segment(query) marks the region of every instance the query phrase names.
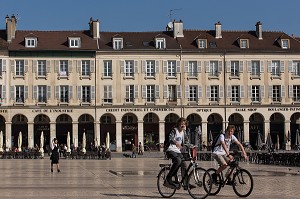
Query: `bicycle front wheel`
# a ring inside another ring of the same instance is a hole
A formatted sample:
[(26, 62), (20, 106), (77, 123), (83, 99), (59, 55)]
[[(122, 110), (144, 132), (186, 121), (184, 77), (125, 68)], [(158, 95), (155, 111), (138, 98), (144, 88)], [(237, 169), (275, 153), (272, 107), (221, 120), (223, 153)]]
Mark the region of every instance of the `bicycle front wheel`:
[(253, 178), (249, 171), (248, 171), (244, 169), (239, 169), (241, 170), (237, 170), (233, 177), (233, 189), (237, 196), (238, 195), (240, 197), (246, 197), (250, 195), (253, 189)]
[(158, 175), (157, 183), (157, 187), (159, 192), (161, 196), (165, 198), (169, 198), (173, 196), (175, 194), (176, 190), (176, 189), (169, 188), (165, 186), (164, 185), (165, 180), (167, 175), (168, 174), (170, 169), (169, 167), (164, 167), (166, 168), (162, 168)]
[(202, 199), (206, 198), (209, 194), (211, 189), (211, 185), (210, 181), (212, 180), (208, 180), (210, 177), (209, 173), (204, 169), (199, 167), (190, 172), (188, 179), (188, 191), (192, 198), (197, 199)]

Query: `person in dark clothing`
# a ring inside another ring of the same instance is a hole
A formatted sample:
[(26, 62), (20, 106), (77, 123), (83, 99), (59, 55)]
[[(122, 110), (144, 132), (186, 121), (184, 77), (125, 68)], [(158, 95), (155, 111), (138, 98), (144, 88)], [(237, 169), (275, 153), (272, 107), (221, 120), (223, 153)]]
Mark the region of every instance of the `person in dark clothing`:
[(59, 163), (59, 147), (57, 138), (54, 138), (52, 143), (51, 144), (52, 153), (51, 154), (51, 172), (53, 172), (53, 164), (56, 164), (57, 166), (57, 172), (60, 172)]

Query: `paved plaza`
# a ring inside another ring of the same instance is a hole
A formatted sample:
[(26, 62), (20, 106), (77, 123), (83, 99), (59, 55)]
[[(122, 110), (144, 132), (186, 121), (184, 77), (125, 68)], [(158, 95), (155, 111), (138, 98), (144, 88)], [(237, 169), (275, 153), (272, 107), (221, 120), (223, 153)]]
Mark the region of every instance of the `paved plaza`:
[[(109, 160), (71, 160), (60, 159), (61, 171), (59, 174), (55, 169), (53, 173), (50, 172), (50, 161), (48, 157), (44, 159), (0, 159), (0, 166), (1, 177), (0, 186), (0, 198), (35, 199), (89, 199), (98, 198), (109, 199), (113, 198), (136, 199), (146, 198), (151, 199), (162, 198), (157, 191), (156, 181), (159, 168), (158, 164), (169, 162), (162, 157), (148, 158), (124, 158), (120, 156)], [(253, 174), (254, 180), (254, 189), (252, 193), (248, 198), (270, 198), (274, 199), (289, 198), (289, 199), (300, 198), (300, 180), (299, 167), (289, 167), (251, 164), (241, 163), (241, 166), (247, 169)], [(211, 196), (207, 198), (237, 198), (231, 186), (225, 186), (217, 196)], [(180, 199), (183, 198), (191, 198), (186, 190), (178, 190), (172, 198)], [(199, 161), (200, 165), (206, 168), (214, 166), (214, 163), (209, 161)]]

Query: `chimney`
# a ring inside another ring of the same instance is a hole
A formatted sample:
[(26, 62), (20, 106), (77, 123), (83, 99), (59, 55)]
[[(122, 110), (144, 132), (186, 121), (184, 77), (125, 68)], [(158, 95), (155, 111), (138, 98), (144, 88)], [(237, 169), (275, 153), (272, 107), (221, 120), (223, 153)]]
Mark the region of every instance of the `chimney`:
[(13, 38), (14, 39), (15, 38), (16, 26), (17, 21), (15, 16), (13, 14), (11, 18), (10, 19), (7, 15), (5, 19), (6, 19), (6, 30), (7, 38), (7, 42), (11, 42)]
[(181, 19), (178, 23), (178, 20), (177, 23), (174, 19), (173, 26), (173, 34), (174, 38), (183, 37), (184, 37), (183, 32), (183, 23)]
[(222, 38), (221, 28), (222, 24), (220, 22), (220, 21), (216, 23), (215, 26), (215, 34), (216, 32), (215, 38), (217, 39)]
[(90, 33), (93, 38), (93, 39), (97, 39), (100, 38), (99, 27), (99, 20), (97, 19), (98, 20), (93, 20), (91, 16), (89, 24), (90, 28)]
[(259, 40), (262, 40), (263, 39), (262, 34), (262, 24), (259, 20), (256, 24), (256, 34)]

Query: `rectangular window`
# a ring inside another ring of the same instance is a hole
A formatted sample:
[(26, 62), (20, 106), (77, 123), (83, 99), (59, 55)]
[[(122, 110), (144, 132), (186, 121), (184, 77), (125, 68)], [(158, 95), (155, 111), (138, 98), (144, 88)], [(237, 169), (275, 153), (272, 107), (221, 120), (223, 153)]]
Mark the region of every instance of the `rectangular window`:
[(68, 76), (68, 61), (66, 60), (61, 60), (60, 63), (60, 70), (59, 68), (60, 72), (60, 76), (64, 77), (65, 75), (65, 77)]
[(72, 48), (76, 48), (80, 47), (80, 38), (69, 38), (69, 47)]
[(106, 60), (102, 61), (104, 62), (104, 70), (103, 77), (112, 77), (112, 60)]
[(67, 86), (63, 85), (65, 86), (60, 86), (60, 102), (67, 103), (69, 102), (69, 86)]
[(103, 102), (106, 103), (112, 103), (112, 86), (110, 85), (104, 85), (104, 95)]
[(15, 98), (17, 103), (24, 103), (24, 86), (20, 85), (16, 85), (15, 88), (16, 89)]
[(25, 47), (31, 48), (36, 47), (36, 45), (37, 39), (35, 38), (25, 38)]
[(176, 102), (177, 100), (177, 91), (176, 87), (177, 89), (176, 85), (168, 85), (168, 95), (169, 93), (168, 100), (170, 102)]
[(203, 48), (207, 48), (207, 41), (204, 39), (199, 39), (198, 42), (198, 48), (205, 49)]
[(81, 65), (81, 72), (82, 76), (90, 76), (91, 73), (90, 68), (90, 60), (82, 60)]
[(134, 75), (134, 61), (132, 60), (126, 60), (125, 62), (125, 66), (124, 70), (126, 78), (127, 77), (133, 77)]
[(199, 86), (191, 85), (189, 87), (189, 101), (192, 102), (197, 102), (198, 98), (197, 100), (197, 87)]
[(279, 85), (274, 85), (272, 91), (272, 98), (273, 102), (281, 102), (281, 86)]
[(282, 39), (281, 42), (282, 49), (288, 49), (289, 47), (289, 40), (287, 39)]
[(44, 76), (42, 77), (46, 76), (46, 71), (47, 73), (46, 68), (46, 61), (44, 60), (39, 60), (37, 61), (38, 69), (38, 76)]
[(241, 39), (240, 42), (240, 48), (248, 48), (248, 40), (246, 39)]
[(91, 86), (82, 86), (82, 102), (86, 103), (90, 103), (91, 101)]
[(24, 76), (24, 70), (25, 72), (24, 67), (24, 60), (16, 60), (16, 66), (15, 70), (16, 68), (15, 75), (18, 76)]
[(240, 76), (239, 75), (239, 61), (231, 61), (231, 69), (230, 73), (231, 71), (231, 76), (236, 77)]
[(218, 102), (219, 100), (219, 86), (211, 86), (210, 99), (211, 102)]
[(296, 102), (300, 102), (300, 85), (293, 85), (293, 101)]
[(133, 104), (134, 100), (134, 85), (127, 85), (126, 88), (126, 97), (125, 101), (128, 102), (132, 102)]
[(291, 72), (296, 76), (300, 76), (300, 61), (293, 61), (292, 66), (293, 71)]
[(189, 61), (188, 66), (188, 76), (191, 77), (197, 77), (197, 61)]
[(165, 40), (162, 38), (157, 38), (156, 41), (156, 48), (159, 49), (164, 49), (165, 47)]
[(210, 61), (210, 76), (215, 76), (215, 77), (219, 76), (218, 65), (218, 61)]
[(231, 101), (234, 102), (239, 102), (240, 101), (240, 97), (239, 86), (232, 86), (231, 89)]
[(39, 86), (38, 87), (38, 102), (41, 103), (47, 103), (47, 86), (43, 86), (45, 85), (41, 86), (41, 85)]
[(252, 85), (251, 92), (251, 98), (252, 102), (258, 103), (259, 101), (260, 103), (260, 86), (256, 85), (254, 85), (253, 87)]
[(114, 38), (113, 41), (113, 46), (114, 50), (119, 50), (123, 48), (123, 39), (121, 38)]
[(153, 85), (147, 85), (146, 88), (146, 101), (149, 102), (155, 102), (155, 86)]
[(251, 71), (252, 76), (260, 76), (260, 61), (252, 61), (251, 64), (252, 62)]
[(272, 61), (271, 70), (272, 71), (271, 74), (273, 76), (280, 76), (280, 61)]
[(155, 75), (155, 71), (156, 73), (155, 68), (155, 61), (153, 60), (147, 60), (146, 63), (146, 76), (149, 77), (154, 77)]
[(176, 77), (176, 61), (168, 61), (167, 71), (168, 75), (168, 77)]

